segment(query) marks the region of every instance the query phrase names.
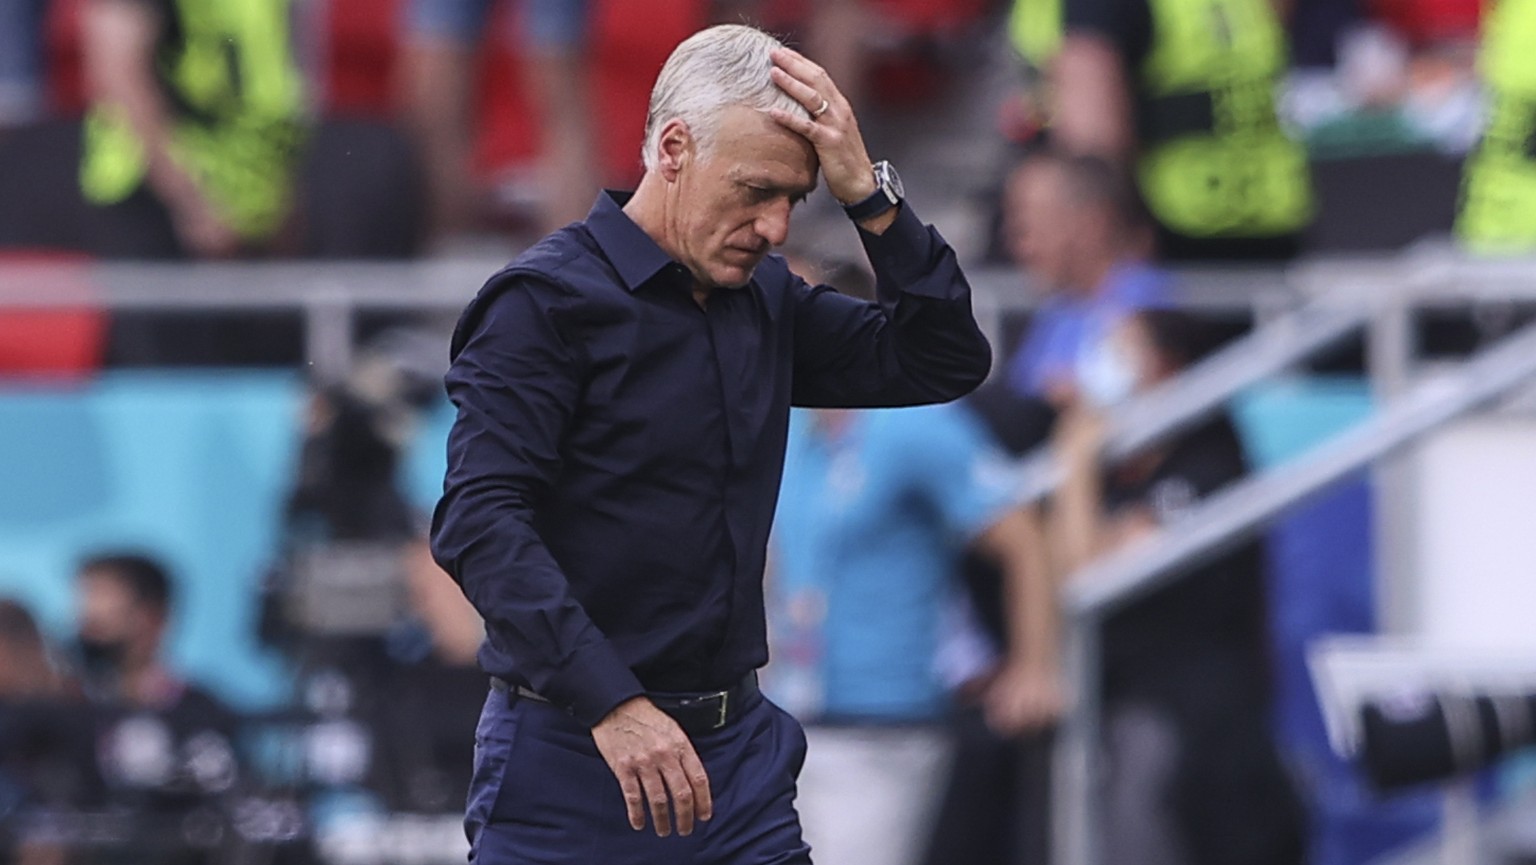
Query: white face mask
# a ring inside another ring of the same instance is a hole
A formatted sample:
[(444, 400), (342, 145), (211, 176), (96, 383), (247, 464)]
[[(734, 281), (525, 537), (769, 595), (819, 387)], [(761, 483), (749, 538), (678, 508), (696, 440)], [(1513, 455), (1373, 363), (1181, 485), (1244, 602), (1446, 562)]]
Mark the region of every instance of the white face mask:
[(1090, 405), (1099, 410), (1105, 410), (1127, 400), (1136, 390), (1138, 375), (1133, 363), (1124, 350), (1114, 340), (1103, 339), (1079, 353), (1075, 371), (1080, 392)]

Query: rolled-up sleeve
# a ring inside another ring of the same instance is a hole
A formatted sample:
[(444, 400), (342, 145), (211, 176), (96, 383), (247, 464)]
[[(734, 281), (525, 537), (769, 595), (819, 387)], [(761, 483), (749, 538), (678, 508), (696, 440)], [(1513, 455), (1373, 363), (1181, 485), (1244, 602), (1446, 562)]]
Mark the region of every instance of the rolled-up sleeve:
[(449, 437), (445, 491), (433, 517), (432, 549), (435, 559), (455, 579), (487, 623), (487, 638), (500, 652), (513, 658), (530, 687), (586, 724), (594, 725), (622, 701), (644, 693), (639, 681), (583, 610), (565, 575), (536, 530), (536, 514), (561, 468), (560, 444), (580, 397), (581, 360), (559, 330), (564, 296), (558, 287), (528, 276), (500, 276), (476, 302), (455, 340), (455, 355), (445, 384), (458, 413)]
[(799, 284), (795, 318), (795, 366), (794, 403), (803, 406), (879, 407), (946, 402), (964, 396), (980, 384), (990, 371), (991, 350), (972, 313), (970, 289), (953, 250), (934, 229), (923, 224), (905, 203), (892, 224), (880, 236), (861, 230), (860, 236), (876, 276), (879, 303), (867, 303), (839, 294), (828, 287)]

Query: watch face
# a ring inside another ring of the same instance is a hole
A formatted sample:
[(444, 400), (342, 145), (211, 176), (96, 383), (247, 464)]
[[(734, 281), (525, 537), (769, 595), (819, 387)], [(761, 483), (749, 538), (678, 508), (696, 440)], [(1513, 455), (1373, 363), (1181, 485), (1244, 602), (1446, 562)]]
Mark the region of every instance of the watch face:
[(882, 190), (886, 192), (887, 198), (894, 204), (904, 198), (904, 188), (898, 173), (889, 161), (881, 160), (876, 166), (877, 180)]

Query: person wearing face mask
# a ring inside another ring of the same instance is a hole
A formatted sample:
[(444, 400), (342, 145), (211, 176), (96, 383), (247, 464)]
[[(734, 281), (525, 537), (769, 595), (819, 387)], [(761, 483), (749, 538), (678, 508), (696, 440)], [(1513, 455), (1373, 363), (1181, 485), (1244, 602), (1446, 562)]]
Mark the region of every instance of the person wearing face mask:
[[(1269, 675), (1266, 597), (1266, 561), (1262, 541), (1254, 539), (1199, 566), (1194, 572), (1112, 614), (1103, 625), (1102, 650), (1105, 729), (1106, 861), (1166, 865), (1287, 865), (1301, 861), (1304, 849), (1300, 806), (1268, 733)], [(1047, 532), (1057, 570), (1065, 579), (1098, 558), (1173, 523), (1249, 472), (1242, 445), (1231, 420), (1222, 414), (1191, 431), (1112, 465), (1100, 466), (1103, 412), (1172, 378), (1218, 346), (1207, 324), (1184, 312), (1142, 309), (1122, 321), (1102, 341), (1085, 349), (1077, 363), (1081, 397), (1064, 409), (1053, 442), (1068, 478), (1052, 500)]]
[[(110, 801), (152, 818), (188, 814), (213, 797), (233, 790), (240, 774), (235, 747), (235, 715), (211, 693), (177, 675), (161, 658), (173, 601), (172, 583), (165, 568), (151, 557), (137, 553), (112, 551), (86, 557), (77, 568), (77, 636), (75, 654), (84, 691), (97, 716), (97, 754)], [(171, 849), (156, 861), (197, 863), (215, 852), (187, 848), (177, 849)], [(165, 839), (146, 839), (143, 843), (159, 843)]]
[[(998, 375), (967, 399), (966, 406), (982, 420), (993, 440), (1017, 457), (1047, 442), (1059, 411), (1080, 396), (1080, 354), (1136, 309), (1167, 304), (1171, 277), (1151, 262), (1152, 230), (1130, 178), (1105, 160), (1041, 147), (1031, 152), (1009, 173), (1004, 190), (1003, 240), (1011, 257), (1026, 271), (1028, 289), (1038, 293), (1038, 301), (1023, 340)], [(969, 865), (974, 862), (1040, 863), (1048, 858), (1050, 733), (998, 730), (978, 704), (956, 713), (955, 754), (927, 865)], [(1005, 656), (1014, 651), (1004, 576), (992, 561), (972, 554), (965, 563), (964, 574), (972, 605), (998, 651)]]
[(1096, 157), (1067, 154), (1046, 148), (1028, 155), (1011, 173), (1005, 185), (1003, 233), (1010, 256), (1024, 268), (1032, 285), (1042, 296), (1028, 332), (1006, 367), (1006, 384), (1014, 393), (1043, 399), (1057, 409), (1076, 396), (1076, 359), (1084, 347), (1098, 341), (1116, 322), (1135, 309), (1168, 305), (1172, 277), (1152, 262), (1152, 233), (1146, 213), (1128, 176), (1108, 162)]

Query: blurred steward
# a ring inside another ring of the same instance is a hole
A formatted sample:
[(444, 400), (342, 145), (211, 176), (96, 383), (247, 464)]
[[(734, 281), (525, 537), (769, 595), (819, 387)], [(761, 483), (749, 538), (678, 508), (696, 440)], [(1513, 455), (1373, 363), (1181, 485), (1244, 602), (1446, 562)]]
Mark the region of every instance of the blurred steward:
[(1161, 253), (1168, 259), (1285, 259), (1295, 254), (1313, 209), (1310, 175), (1303, 146), (1289, 138), (1276, 117), (1275, 88), (1286, 67), (1286, 42), (1280, 15), (1270, 0), (1015, 0), (1009, 33), (1035, 84), (1028, 101), (1031, 128), (1046, 128), (1051, 141), (1068, 152), (1096, 155), (1133, 172), (1157, 224)]
[(1536, 245), (1536, 115), (1531, 109), (1536, 92), (1536, 3), (1507, 1), (1494, 4), (1484, 20), (1478, 64), (1490, 96), (1490, 115), (1480, 144), (1465, 163), (1456, 234), (1474, 252), (1502, 254), (1529, 253)]
[[(480, 41), (491, 29), (493, 0), (407, 0), (406, 9), (405, 103), (408, 123), (422, 151), (428, 172), (434, 234), (445, 235), (471, 228), (477, 203), (471, 175), (475, 58)], [(541, 234), (583, 217), (603, 181), (594, 133), (592, 63), (587, 50), (591, 18), (590, 0), (521, 0), (516, 18), (517, 32), (509, 36), (522, 41), (525, 70), (543, 139), (541, 146)]]
[(83, 123), (43, 123), (11, 136), (0, 177), (0, 198), (30, 202), (24, 219), (0, 220), (0, 245), (83, 251), (103, 258), (166, 259), (298, 255), (322, 257), (392, 258), (413, 255), (419, 245), (421, 213), (416, 163), (403, 138), (381, 123), (316, 116), (298, 56), (307, 38), (301, 0), (81, 0), (81, 53), (89, 106)]
[(296, 161), (305, 132), (303, 80), (295, 59), (287, 0), (89, 0), (83, 9), (85, 69), (93, 103), (86, 121), (80, 179), (86, 198), (104, 211), (99, 230), (114, 233), (100, 242), (132, 257), (224, 257), (274, 246), (294, 211)]
[[(1102, 631), (1106, 774), (1103, 789), (1106, 862), (1170, 865), (1289, 865), (1301, 862), (1305, 849), (1301, 806), (1271, 741), (1266, 559), (1262, 541), (1250, 540), (1108, 616)], [(1080, 397), (1064, 412), (1053, 445), (1068, 475), (1053, 499), (1048, 532), (1058, 573), (1068, 578), (1095, 560), (1158, 532), (1247, 474), (1247, 461), (1236, 431), (1225, 415), (1112, 466), (1101, 466), (1102, 412), (1175, 377), (1218, 345), (1206, 323), (1174, 310), (1143, 310), (1127, 318), (1083, 356), (1079, 373)]]
[[(951, 749), (946, 720), (954, 706), (953, 688), (967, 686), (996, 730), (1005, 735), (1049, 726), (1062, 708), (1053, 584), (1035, 516), (1016, 505), (1010, 472), (974, 419), (957, 406), (943, 405), (865, 413), (831, 409), (796, 412), (792, 420), (773, 546), (773, 663), (765, 674), (765, 689), (806, 724), (810, 747), (797, 792), (806, 839), (825, 865), (919, 862), (924, 852)], [(993, 665), (987, 648), (968, 646), (957, 578), (967, 549), (994, 561), (1004, 575), (1013, 650)]]

